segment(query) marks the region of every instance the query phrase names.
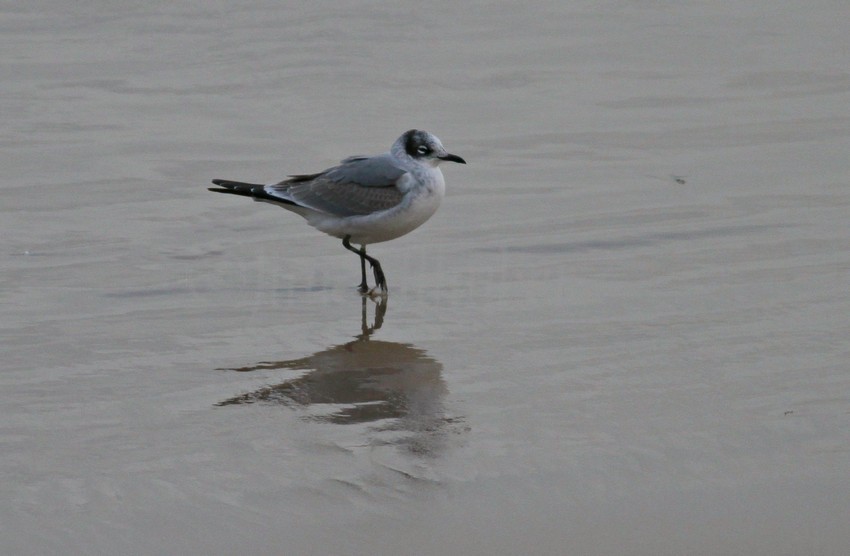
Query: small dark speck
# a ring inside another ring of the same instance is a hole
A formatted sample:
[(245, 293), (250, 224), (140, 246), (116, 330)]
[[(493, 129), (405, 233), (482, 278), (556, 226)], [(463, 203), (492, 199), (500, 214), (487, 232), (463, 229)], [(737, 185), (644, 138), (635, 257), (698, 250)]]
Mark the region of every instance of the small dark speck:
[(793, 410), (788, 410), (784, 412), (784, 414), (785, 416), (790, 415), (794, 413)]
[(671, 175), (669, 174), (665, 176), (655, 175), (648, 175), (644, 176), (647, 177), (658, 180), (668, 183), (672, 179), (676, 183), (682, 185), (687, 184), (686, 180), (684, 176), (676, 175)]

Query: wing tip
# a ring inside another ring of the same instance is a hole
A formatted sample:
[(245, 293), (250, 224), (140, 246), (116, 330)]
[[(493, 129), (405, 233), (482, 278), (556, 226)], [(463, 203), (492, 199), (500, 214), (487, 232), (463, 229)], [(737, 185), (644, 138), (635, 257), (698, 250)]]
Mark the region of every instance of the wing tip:
[(223, 193), (229, 193), (250, 196), (255, 196), (264, 191), (264, 186), (260, 184), (256, 184), (222, 179), (212, 179), (211, 183), (218, 186), (217, 188), (207, 188), (211, 191)]

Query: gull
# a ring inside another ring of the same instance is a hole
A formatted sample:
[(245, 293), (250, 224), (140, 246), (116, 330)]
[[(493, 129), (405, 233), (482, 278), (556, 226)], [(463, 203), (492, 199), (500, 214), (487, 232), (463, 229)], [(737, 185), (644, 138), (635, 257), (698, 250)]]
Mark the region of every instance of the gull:
[[(435, 213), (445, 193), (445, 181), (438, 164), (444, 161), (466, 164), (464, 159), (448, 152), (436, 136), (426, 131), (411, 129), (397, 139), (388, 152), (374, 156), (352, 156), (342, 160), (340, 164), (315, 174), (289, 175), (286, 180), (266, 185), (215, 179), (211, 183), (220, 186), (209, 191), (250, 197), (257, 201), (275, 204), (300, 215), (313, 227), (331, 236), (341, 239), (344, 247), (360, 256), (361, 275), (360, 292), (374, 294), (380, 288), (380, 296), (388, 293), (386, 278), (378, 260), (366, 253), (366, 246), (400, 237), (419, 227)], [(366, 277), (366, 260), (372, 269), (376, 285), (370, 293)], [(352, 243), (359, 245), (359, 250)]]

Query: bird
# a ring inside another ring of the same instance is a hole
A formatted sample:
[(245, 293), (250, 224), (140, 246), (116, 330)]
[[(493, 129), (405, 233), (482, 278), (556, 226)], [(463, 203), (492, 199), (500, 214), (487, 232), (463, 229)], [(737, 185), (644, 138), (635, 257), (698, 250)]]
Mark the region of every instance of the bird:
[[(387, 280), (379, 261), (366, 252), (367, 245), (393, 240), (418, 228), (436, 212), (445, 194), (445, 181), (439, 166), (444, 161), (466, 164), (464, 159), (447, 151), (437, 136), (426, 131), (411, 129), (402, 134), (392, 145), (389, 151), (375, 156), (349, 156), (337, 165), (318, 173), (289, 175), (285, 180), (266, 185), (213, 178), (212, 183), (217, 186), (208, 191), (249, 197), (256, 201), (274, 204), (300, 215), (313, 227), (331, 236), (342, 240), (342, 246), (360, 257), (361, 281), (358, 290), (364, 294), (385, 296), (388, 292)], [(370, 290), (367, 282), (365, 265), (368, 260), (373, 273), (376, 288)]]

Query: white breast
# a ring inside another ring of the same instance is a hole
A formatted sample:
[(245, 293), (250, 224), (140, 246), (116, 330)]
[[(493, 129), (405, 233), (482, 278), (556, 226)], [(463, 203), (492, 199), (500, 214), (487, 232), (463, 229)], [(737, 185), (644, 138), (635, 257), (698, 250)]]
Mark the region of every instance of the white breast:
[(337, 217), (315, 213), (306, 216), (309, 224), (330, 235), (340, 238), (351, 235), (351, 243), (364, 245), (392, 240), (410, 232), (423, 224), (436, 212), (445, 194), (445, 182), (441, 171), (437, 168), (423, 168), (422, 171), (405, 175), (396, 186), (406, 194), (401, 203), (390, 209), (362, 216)]

